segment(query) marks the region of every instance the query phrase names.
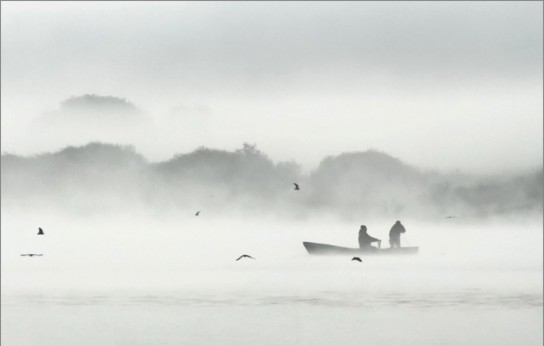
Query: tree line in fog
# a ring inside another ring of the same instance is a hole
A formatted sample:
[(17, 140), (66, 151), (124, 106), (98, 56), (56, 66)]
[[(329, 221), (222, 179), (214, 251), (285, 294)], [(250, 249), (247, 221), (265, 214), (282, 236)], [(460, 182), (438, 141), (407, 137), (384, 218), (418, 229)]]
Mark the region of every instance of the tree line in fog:
[[(303, 175), (297, 162), (275, 162), (253, 145), (246, 144), (234, 151), (219, 150), (202, 147), (185, 154), (179, 154), (164, 162), (149, 162), (132, 147), (100, 143), (91, 143), (80, 147), (68, 147), (57, 152), (26, 157), (3, 153), (1, 159), (2, 207), (29, 208), (49, 208), (85, 212), (114, 211), (140, 207), (150, 210), (171, 210), (183, 212), (198, 210), (214, 213), (226, 213), (277, 214), (289, 217), (304, 217), (317, 213), (337, 215), (346, 219), (376, 217), (400, 218), (404, 217), (441, 218), (450, 216), (480, 218), (498, 215), (541, 212), (543, 207), (543, 168), (517, 175), (478, 175), (458, 173), (448, 173), (420, 169), (380, 151), (350, 152), (324, 158), (316, 169)], [(300, 185), (300, 190), (294, 191), (294, 182)]]

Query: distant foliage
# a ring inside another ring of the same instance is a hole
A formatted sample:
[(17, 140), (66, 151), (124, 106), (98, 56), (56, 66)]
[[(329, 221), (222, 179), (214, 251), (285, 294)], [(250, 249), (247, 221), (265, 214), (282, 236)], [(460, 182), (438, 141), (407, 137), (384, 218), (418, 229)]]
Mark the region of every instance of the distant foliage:
[[(172, 159), (154, 165), (153, 172), (157, 181), (166, 182), (162, 195), (168, 194), (167, 201), (176, 200), (180, 203), (187, 199), (187, 194), (191, 195), (191, 199), (197, 199), (201, 196), (214, 195), (214, 203), (223, 198), (226, 203), (234, 204), (238, 202), (255, 206), (265, 207), (287, 192), (291, 182), (298, 178), (299, 167), (292, 163), (275, 163), (253, 145), (244, 144), (242, 148), (232, 152), (201, 147), (191, 153), (178, 155)], [(175, 195), (171, 194), (175, 191)]]
[(140, 194), (139, 187), (142, 177), (140, 173), (146, 169), (147, 164), (144, 158), (135, 152), (134, 147), (96, 143), (91, 143), (82, 147), (68, 147), (56, 153), (49, 153), (28, 157), (22, 157), (11, 155), (2, 155), (2, 196), (9, 204), (22, 205), (34, 204), (62, 208), (69, 208), (80, 207), (90, 209), (108, 207)]
[(390, 214), (396, 215), (403, 214), (406, 210), (413, 213), (415, 209), (420, 207), (418, 199), (420, 194), (425, 190), (425, 176), (416, 169), (384, 153), (371, 150), (364, 152), (343, 153), (337, 156), (330, 156), (324, 159), (316, 170), (310, 177), (311, 186), (313, 186), (312, 195), (312, 200), (316, 203), (323, 205), (330, 205), (339, 211), (357, 215)]
[(469, 181), (460, 183), (447, 176), (442, 177), (441, 182), (430, 186), (430, 196), (433, 202), (437, 205), (449, 206), (450, 210), (456, 210), (466, 215), (479, 216), (487, 216), (524, 211), (542, 211), (544, 195), (544, 174), (542, 169), (525, 174), (506, 177), (471, 177)]
[(75, 111), (78, 112), (82, 111), (87, 112), (121, 112), (125, 113), (132, 112), (137, 112), (138, 110), (135, 105), (125, 99), (112, 96), (102, 96), (91, 94), (87, 94), (85, 95), (72, 97), (66, 100), (61, 103), (61, 110), (64, 111), (71, 112)]
[[(149, 163), (130, 146), (92, 143), (81, 147), (68, 147), (58, 152), (27, 157), (5, 154), (1, 156), (2, 200), (10, 205), (42, 205), (89, 210), (116, 210), (137, 205), (161, 209), (212, 208), (216, 211), (242, 210), (253, 213), (273, 213), (290, 216), (311, 215), (315, 213), (329, 213), (349, 218), (385, 217), (398, 219), (402, 217), (441, 218), (447, 215), (482, 217), (524, 212), (542, 213), (544, 190), (544, 174), (542, 169), (524, 174), (500, 177), (478, 176), (422, 171), (387, 154), (375, 151), (345, 153), (325, 158), (311, 175), (302, 175), (296, 162), (274, 162), (255, 145), (245, 143), (240, 149), (229, 151), (201, 147), (192, 152), (178, 155), (164, 162)], [(300, 184), (301, 190), (293, 191), (294, 182)]]

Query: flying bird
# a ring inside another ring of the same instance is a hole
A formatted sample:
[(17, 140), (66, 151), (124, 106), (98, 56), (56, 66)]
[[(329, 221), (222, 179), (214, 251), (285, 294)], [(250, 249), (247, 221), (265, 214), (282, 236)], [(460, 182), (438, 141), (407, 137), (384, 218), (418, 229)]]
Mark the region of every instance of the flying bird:
[(43, 256), (43, 254), (21, 254), (21, 256), (30, 256), (28, 257), (37, 256)]
[(356, 261), (361, 262), (363, 261), (358, 257), (354, 257), (353, 256), (352, 261)]
[(300, 190), (299, 185), (297, 183), (293, 183), (295, 187), (294, 190)]
[(195, 216), (199, 216), (200, 212), (201, 211), (197, 211), (195, 214)]
[(451, 219), (456, 217), (454, 216), (449, 216), (445, 217), (447, 219)]
[(237, 261), (243, 258), (247, 258), (256, 259), (252, 257), (252, 256), (244, 254), (245, 255), (242, 255), (238, 258), (235, 260)]
[(44, 233), (41, 227), (39, 227), (39, 230), (38, 235), (44, 235)]

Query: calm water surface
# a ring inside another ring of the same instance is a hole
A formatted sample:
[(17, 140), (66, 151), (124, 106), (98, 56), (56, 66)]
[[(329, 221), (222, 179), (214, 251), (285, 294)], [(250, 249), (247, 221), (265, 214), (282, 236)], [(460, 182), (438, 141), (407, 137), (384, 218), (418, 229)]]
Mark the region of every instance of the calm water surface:
[[(356, 244), (356, 228), (352, 225), (312, 223), (290, 224), (236, 223), (166, 222), (108, 220), (108, 228), (100, 228), (105, 220), (85, 224), (76, 234), (71, 225), (80, 221), (60, 219), (55, 230), (42, 239), (24, 231), (32, 225), (21, 225), (23, 218), (13, 218), (12, 224), (2, 218), (2, 345), (14, 346), (111, 345), (379, 345), (509, 345), (543, 345), (543, 280), (541, 223), (526, 226), (497, 224), (475, 227), (439, 224), (411, 226), (406, 241), (421, 247), (420, 255), (407, 258), (365, 257), (362, 264), (343, 257), (324, 258), (308, 256), (301, 245), (304, 240), (343, 245)], [(384, 238), (390, 224), (370, 225), (373, 235)], [(31, 259), (19, 256), (22, 251), (43, 251), (46, 256)], [(242, 253), (252, 254), (257, 260), (233, 261)]]

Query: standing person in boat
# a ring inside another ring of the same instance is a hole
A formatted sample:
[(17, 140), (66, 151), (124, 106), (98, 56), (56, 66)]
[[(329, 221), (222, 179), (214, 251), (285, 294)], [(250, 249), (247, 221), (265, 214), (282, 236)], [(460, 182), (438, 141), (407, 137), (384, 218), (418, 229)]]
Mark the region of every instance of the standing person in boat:
[(389, 238), (390, 248), (396, 248), (394, 247), (400, 248), (401, 246), (400, 237), (401, 233), (405, 233), (406, 231), (404, 227), (401, 223), (400, 221), (396, 221), (396, 222), (392, 227), (389, 233)]
[(360, 248), (363, 249), (369, 249), (376, 250), (376, 248), (372, 246), (371, 247), (371, 243), (376, 242), (378, 242), (380, 248), (381, 246), (381, 240), (373, 237), (367, 234), (367, 228), (365, 225), (361, 225), (359, 232), (358, 240)]

